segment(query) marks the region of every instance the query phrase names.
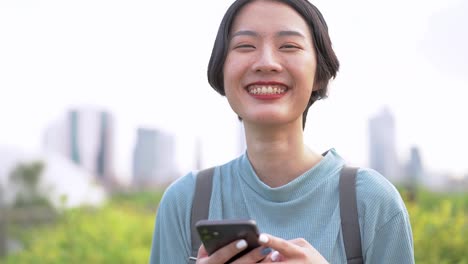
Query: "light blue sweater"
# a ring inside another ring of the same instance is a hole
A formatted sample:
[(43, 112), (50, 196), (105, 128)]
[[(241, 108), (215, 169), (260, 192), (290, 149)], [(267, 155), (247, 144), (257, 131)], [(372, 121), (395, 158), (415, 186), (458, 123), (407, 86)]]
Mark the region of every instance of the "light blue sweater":
[[(256, 221), (260, 231), (287, 239), (302, 237), (318, 250), (330, 263), (346, 263), (345, 252), (341, 232), (338, 185), (340, 171), (344, 164), (343, 160), (332, 148), (316, 166), (286, 185), (276, 188), (271, 188), (259, 180), (245, 154), (227, 164), (217, 167), (214, 174), (209, 219), (248, 218)], [(359, 169), (356, 181), (357, 201), (363, 253), (365, 263), (414, 263), (413, 241), (408, 213), (398, 192), (391, 183), (373, 169)], [(166, 191), (162, 199), (157, 214), (151, 250), (150, 264), (186, 263), (191, 251), (190, 215), (196, 177), (196, 173), (190, 173), (171, 184)]]

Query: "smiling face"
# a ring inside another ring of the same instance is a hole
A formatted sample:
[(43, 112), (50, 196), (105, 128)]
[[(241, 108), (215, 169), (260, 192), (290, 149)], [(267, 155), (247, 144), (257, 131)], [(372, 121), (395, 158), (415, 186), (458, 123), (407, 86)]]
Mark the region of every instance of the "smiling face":
[(316, 67), (316, 58), (310, 31), (304, 19), (293, 9), (287, 5), (276, 1), (266, 0), (258, 0), (244, 6), (239, 12), (235, 18), (232, 25), (227, 55), (223, 69), (225, 94), (233, 110), (247, 123), (270, 125), (277, 125), (296, 122), (302, 125), (302, 115), (306, 107), (312, 92)]

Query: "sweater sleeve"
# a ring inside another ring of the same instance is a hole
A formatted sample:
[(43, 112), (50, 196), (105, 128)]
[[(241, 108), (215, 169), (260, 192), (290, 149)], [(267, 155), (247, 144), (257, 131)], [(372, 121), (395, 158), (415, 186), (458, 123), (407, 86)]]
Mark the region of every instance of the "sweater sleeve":
[(409, 216), (404, 203), (397, 189), (384, 177), (376, 171), (369, 169), (360, 169), (356, 184), (357, 192), (358, 208), (360, 219), (361, 234), (363, 245), (363, 256), (366, 263), (414, 263), (414, 255), (412, 234)]
[(398, 263), (403, 264), (410, 263), (414, 263), (414, 256), (412, 234), (409, 218), (407, 212), (404, 211), (397, 214), (386, 223), (377, 231), (375, 236), (365, 254), (365, 263)]
[(189, 174), (175, 182), (166, 189), (157, 211), (155, 226), (152, 241), (149, 264), (172, 263), (186, 263), (191, 251), (190, 222), (190, 215), (192, 203), (192, 198), (194, 191), (194, 174)]

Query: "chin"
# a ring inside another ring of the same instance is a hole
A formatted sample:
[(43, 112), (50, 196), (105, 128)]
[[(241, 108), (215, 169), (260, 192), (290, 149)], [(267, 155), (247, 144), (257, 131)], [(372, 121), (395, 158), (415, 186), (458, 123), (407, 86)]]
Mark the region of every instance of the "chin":
[(297, 119), (293, 118), (279, 115), (266, 114), (262, 114), (264, 115), (256, 115), (251, 117), (245, 118), (242, 119), (252, 124), (259, 125), (275, 126), (284, 124), (288, 124), (295, 121)]

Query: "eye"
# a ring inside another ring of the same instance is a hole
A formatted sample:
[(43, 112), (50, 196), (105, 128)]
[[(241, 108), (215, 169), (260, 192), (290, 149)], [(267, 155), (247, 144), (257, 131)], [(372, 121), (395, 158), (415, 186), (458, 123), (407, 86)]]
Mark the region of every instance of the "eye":
[(245, 50), (255, 49), (255, 46), (251, 44), (241, 44), (234, 46), (234, 49), (238, 49)]
[(291, 50), (302, 49), (301, 47), (295, 44), (285, 44), (281, 46), (280, 49)]

